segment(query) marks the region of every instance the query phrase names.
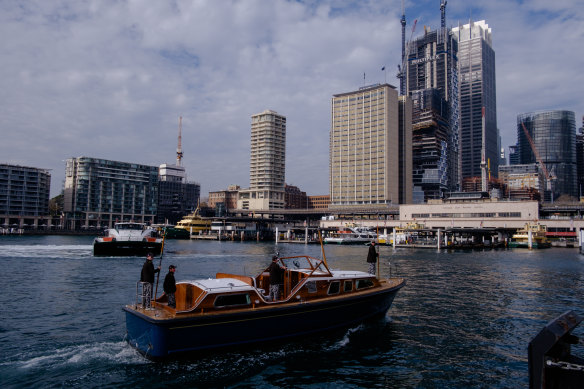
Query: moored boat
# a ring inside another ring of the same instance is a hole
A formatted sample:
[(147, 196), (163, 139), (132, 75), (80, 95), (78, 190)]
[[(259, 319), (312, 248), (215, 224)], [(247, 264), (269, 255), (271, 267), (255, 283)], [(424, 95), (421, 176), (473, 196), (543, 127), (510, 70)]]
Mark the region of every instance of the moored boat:
[(199, 213), (199, 209), (198, 206), (194, 212), (184, 217), (176, 224), (175, 229), (183, 229), (189, 232), (190, 235), (206, 234), (211, 231), (211, 226), (212, 220), (202, 218)]
[(162, 246), (162, 240), (153, 228), (149, 227), (142, 223), (126, 222), (116, 223), (113, 228), (106, 230), (105, 236), (95, 238), (93, 246), (95, 256), (143, 256), (150, 252), (156, 255), (160, 254)]
[(153, 301), (151, 307), (143, 306), (141, 296), (137, 295), (135, 304), (125, 306), (127, 337), (129, 344), (151, 359), (164, 358), (184, 352), (260, 342), (309, 334), (353, 325), (373, 317), (386, 315), (397, 293), (405, 284), (404, 278), (380, 279), (373, 275), (359, 271), (346, 271), (330, 270), (325, 260), (304, 256), (277, 259), (285, 267), (283, 295), (280, 300), (272, 301), (265, 295), (270, 287), (268, 269), (263, 271), (255, 277), (218, 273), (214, 279), (205, 279), (177, 282), (176, 308), (167, 307), (165, 294)]
[(508, 247), (513, 248), (529, 248), (538, 249), (551, 247), (551, 243), (547, 237), (547, 227), (538, 223), (526, 223), (525, 226), (512, 235), (511, 241), (509, 242)]
[(347, 227), (334, 232), (333, 232), (328, 236), (324, 239), (324, 243), (331, 244), (366, 244), (376, 240), (378, 236), (373, 232), (363, 227)]

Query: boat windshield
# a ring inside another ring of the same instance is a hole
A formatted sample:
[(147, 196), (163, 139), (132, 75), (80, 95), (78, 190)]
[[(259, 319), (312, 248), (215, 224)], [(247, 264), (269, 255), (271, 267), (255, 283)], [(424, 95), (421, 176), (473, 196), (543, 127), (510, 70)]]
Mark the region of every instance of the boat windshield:
[(138, 223), (118, 223), (120, 224), (116, 224), (115, 228), (118, 230), (141, 230), (143, 229), (143, 225)]
[(329, 271), (324, 264), (322, 260), (307, 256), (299, 256), (295, 257), (285, 257), (280, 259), (285, 265), (288, 269), (303, 270), (311, 271), (313, 270), (317, 270), (329, 273)]

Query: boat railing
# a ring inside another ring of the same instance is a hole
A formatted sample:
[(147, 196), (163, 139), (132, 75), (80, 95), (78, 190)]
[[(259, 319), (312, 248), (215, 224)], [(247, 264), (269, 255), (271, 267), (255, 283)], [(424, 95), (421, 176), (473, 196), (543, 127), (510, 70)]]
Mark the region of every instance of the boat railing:
[(144, 309), (152, 309), (151, 303), (152, 295), (152, 283), (139, 281), (136, 284), (136, 299), (134, 307), (136, 308), (140, 306)]

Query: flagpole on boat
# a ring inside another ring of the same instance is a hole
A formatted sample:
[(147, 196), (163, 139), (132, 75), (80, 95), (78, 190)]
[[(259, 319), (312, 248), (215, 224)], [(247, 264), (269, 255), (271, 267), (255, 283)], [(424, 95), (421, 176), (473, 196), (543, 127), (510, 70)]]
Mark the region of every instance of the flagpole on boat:
[(319, 227), (318, 232), (319, 238), (322, 252), (323, 260), (326, 266), (328, 267), (328, 264), (327, 264), (325, 252), (320, 228)]
[(161, 249), (161, 253), (160, 257), (159, 266), (160, 269), (157, 274), (156, 286), (155, 291), (154, 299), (156, 302), (157, 296), (157, 291), (159, 280), (159, 278), (161, 270), (161, 266), (163, 254), (165, 239), (166, 233), (166, 229), (165, 227), (164, 231)]

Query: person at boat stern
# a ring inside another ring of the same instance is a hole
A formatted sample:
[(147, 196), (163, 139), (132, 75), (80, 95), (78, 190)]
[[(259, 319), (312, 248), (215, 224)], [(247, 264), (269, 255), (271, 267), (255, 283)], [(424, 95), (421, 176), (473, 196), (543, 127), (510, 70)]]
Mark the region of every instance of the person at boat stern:
[(152, 287), (154, 283), (154, 274), (160, 272), (160, 265), (155, 270), (153, 263), (153, 254), (148, 252), (147, 258), (142, 268), (140, 281), (144, 283), (143, 286), (143, 307), (150, 307), (151, 303), (152, 295), (153, 291)]
[(278, 256), (274, 255), (272, 258), (272, 262), (268, 268), (270, 276), (270, 290), (269, 295), (271, 301), (276, 301), (280, 299), (280, 290), (282, 289), (284, 278), (284, 274), (286, 267), (280, 264), (278, 260)]
[(379, 256), (379, 255), (376, 251), (375, 247), (375, 243), (373, 240), (370, 245), (367, 257), (367, 261), (369, 264), (369, 274), (375, 275), (376, 273), (376, 263)]
[(176, 290), (176, 284), (174, 275), (176, 267), (177, 266), (171, 265), (169, 267), (169, 271), (166, 276), (164, 282), (163, 287), (164, 291), (167, 296), (168, 300), (168, 307), (176, 308), (175, 294)]

